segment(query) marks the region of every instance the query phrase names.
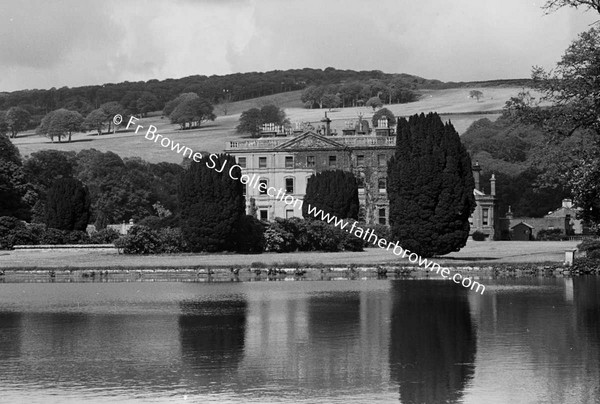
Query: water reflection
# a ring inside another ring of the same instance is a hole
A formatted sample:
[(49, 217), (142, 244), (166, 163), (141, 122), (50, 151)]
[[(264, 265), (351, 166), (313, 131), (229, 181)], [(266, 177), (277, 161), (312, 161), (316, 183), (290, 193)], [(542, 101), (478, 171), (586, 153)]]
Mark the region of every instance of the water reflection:
[(0, 284), (0, 401), (31, 403), (53, 401), (119, 402), (124, 401), (181, 402), (186, 394), (191, 402), (223, 401), (236, 402), (392, 402), (413, 403), (600, 402), (600, 278), (567, 278), (502, 279), (488, 282), (484, 297), (442, 281), (296, 282), (213, 284)]
[(452, 403), (460, 400), (466, 385), (473, 377), (477, 343), (475, 327), (470, 314), (467, 290), (444, 282), (434, 281), (426, 282), (398, 281), (393, 283), (393, 296), (390, 352), (391, 376), (399, 384), (400, 402), (405, 403)]
[(217, 388), (221, 385), (230, 385), (235, 378), (237, 367), (243, 356), (246, 325), (246, 314), (247, 304), (242, 298), (236, 298), (231, 300), (185, 301), (180, 303), (182, 313), (178, 320), (179, 336), (182, 358), (185, 367), (184, 372), (189, 379), (190, 387), (201, 390), (208, 387)]

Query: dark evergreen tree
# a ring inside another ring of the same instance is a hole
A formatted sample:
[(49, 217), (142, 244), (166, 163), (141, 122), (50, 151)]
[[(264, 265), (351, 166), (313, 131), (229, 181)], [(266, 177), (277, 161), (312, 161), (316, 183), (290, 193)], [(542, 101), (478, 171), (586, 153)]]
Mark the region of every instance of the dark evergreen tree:
[(303, 215), (306, 218), (313, 218), (320, 219), (321, 215), (317, 218), (312, 214), (308, 213), (308, 209), (309, 205), (322, 210), (324, 214), (334, 215), (340, 219), (347, 218), (358, 219), (359, 206), (358, 191), (358, 182), (353, 173), (340, 170), (328, 170), (313, 175), (308, 179), (306, 193), (302, 207)]
[(78, 230), (85, 231), (90, 217), (90, 207), (91, 203), (88, 189), (81, 181), (71, 178), (61, 178), (56, 180), (48, 191), (46, 203), (46, 223), (47, 227), (66, 231)]
[[(187, 170), (183, 172), (180, 178), (179, 188), (180, 222), (184, 240), (188, 243), (190, 250), (194, 252), (205, 251), (211, 252), (220, 251), (235, 251), (237, 247), (234, 242), (237, 229), (241, 219), (245, 214), (245, 202), (243, 194), (243, 186), (240, 181), (232, 179), (229, 174), (229, 168), (236, 164), (234, 157), (226, 154), (222, 154), (217, 157), (205, 157), (199, 162), (192, 162)], [(237, 167), (232, 170), (232, 175), (239, 178), (241, 174)], [(218, 173), (225, 163), (225, 169)]]
[(0, 134), (0, 216), (12, 216), (27, 220), (30, 218), (30, 206), (27, 202), (35, 203), (28, 200), (33, 198), (30, 191), (32, 187), (27, 183), (26, 176), (23, 169), (20, 155), (17, 147), (13, 145), (9, 138), (5, 135)]
[(451, 123), (444, 124), (436, 113), (413, 115), (408, 121), (404, 117), (398, 120), (396, 153), (388, 164), (388, 177), (387, 190), (390, 206), (389, 214), (393, 239), (398, 241), (401, 246), (424, 257), (446, 254), (461, 249), (466, 243), (470, 227), (468, 220), (475, 207), (473, 178), (471, 160), (456, 131)]

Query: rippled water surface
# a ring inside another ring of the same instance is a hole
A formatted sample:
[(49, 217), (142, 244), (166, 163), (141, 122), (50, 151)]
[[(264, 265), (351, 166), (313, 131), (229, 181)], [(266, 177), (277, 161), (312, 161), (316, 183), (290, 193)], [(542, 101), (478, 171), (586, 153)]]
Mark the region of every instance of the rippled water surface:
[(424, 403), (600, 403), (600, 282), (598, 278), (537, 278), (487, 281), (484, 297), (444, 281), (415, 280), (212, 283), (177, 283), (173, 282), (0, 284), (0, 403), (193, 402), (324, 402), (347, 403), (380, 402)]

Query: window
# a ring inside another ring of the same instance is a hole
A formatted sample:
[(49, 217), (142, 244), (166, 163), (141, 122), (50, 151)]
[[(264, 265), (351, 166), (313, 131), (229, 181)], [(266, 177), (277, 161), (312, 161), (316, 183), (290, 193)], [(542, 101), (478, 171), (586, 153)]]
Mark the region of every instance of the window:
[(285, 181), (286, 193), (294, 193), (294, 178), (286, 178)]
[(316, 163), (315, 162), (315, 156), (307, 156), (307, 167), (315, 167)]
[(238, 157), (238, 165), (243, 168), (246, 168), (246, 157)]
[[(260, 195), (266, 195), (267, 193), (268, 184), (268, 180), (266, 179), (260, 179), (259, 182), (259, 191)], [(261, 186), (261, 184), (266, 184), (263, 186)]]
[(259, 168), (266, 168), (267, 166), (267, 158), (265, 157), (259, 157)]
[(357, 155), (357, 161), (356, 159), (357, 166), (364, 166), (364, 155)]
[(386, 212), (386, 208), (379, 208), (378, 211), (379, 220), (379, 224), (383, 225), (387, 225)]
[(285, 159), (285, 168), (294, 168), (294, 157), (292, 156), (286, 156)]
[(246, 196), (247, 192), (247, 184), (243, 184), (243, 196)]
[(358, 177), (357, 180), (358, 184), (358, 188), (359, 192), (364, 192), (365, 184), (364, 174), (361, 173)]
[(482, 225), (485, 226), (489, 225), (489, 209), (485, 208), (482, 211)]
[(267, 221), (268, 219), (268, 210), (266, 209), (260, 209), (259, 212), (260, 216), (260, 220)]
[(337, 157), (334, 155), (330, 155), (329, 158), (329, 166), (334, 167), (337, 165)]
[(386, 192), (386, 178), (379, 178), (378, 180), (378, 184), (379, 192)]
[(386, 160), (386, 155), (383, 154), (379, 154), (378, 157), (378, 165), (381, 166), (386, 166), (387, 161)]
[(287, 209), (286, 212), (286, 219), (289, 219), (294, 217), (294, 210), (292, 209)]

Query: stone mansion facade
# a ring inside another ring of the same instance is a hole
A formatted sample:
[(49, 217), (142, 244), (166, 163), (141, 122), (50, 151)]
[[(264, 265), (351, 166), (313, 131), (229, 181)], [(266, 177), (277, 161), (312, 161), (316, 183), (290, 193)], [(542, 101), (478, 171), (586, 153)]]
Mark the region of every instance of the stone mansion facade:
[[(269, 187), (280, 189), (301, 200), (304, 198), (308, 178), (315, 173), (325, 170), (339, 169), (353, 172), (359, 180), (359, 199), (361, 207), (359, 218), (367, 223), (377, 223), (389, 226), (389, 203), (386, 192), (387, 184), (387, 162), (395, 152), (396, 138), (391, 131), (378, 130), (375, 134), (333, 136), (321, 135), (310, 129), (293, 135), (266, 137), (251, 140), (226, 142), (225, 152), (235, 156), (237, 162), (242, 168), (243, 173), (251, 177), (255, 175)], [(476, 163), (473, 169), (476, 186), (474, 193), (478, 205), (471, 218), (471, 232), (478, 230), (488, 235), (489, 240), (496, 238), (497, 221), (496, 217), (497, 203), (495, 193), (495, 185), (493, 180), (490, 194), (485, 194), (479, 184), (479, 173), (481, 169)], [(256, 211), (256, 216), (263, 220), (272, 220), (276, 217), (286, 218), (303, 216), (301, 211), (260, 191), (257, 187), (246, 187), (247, 210)]]

